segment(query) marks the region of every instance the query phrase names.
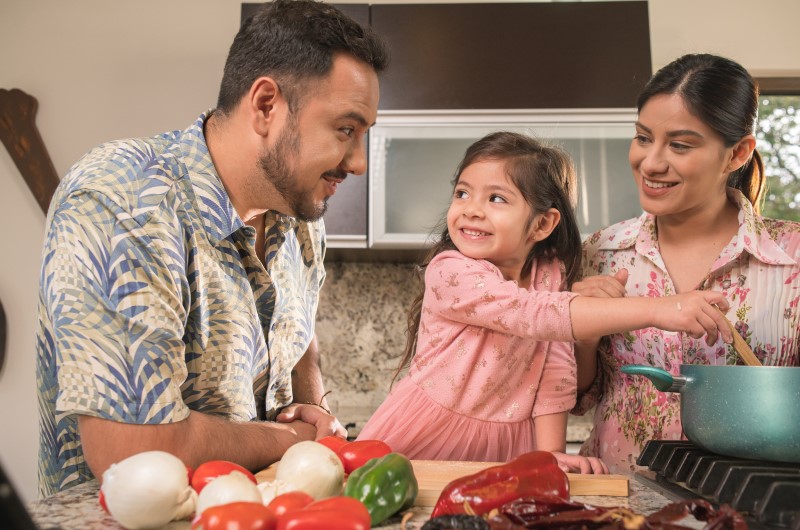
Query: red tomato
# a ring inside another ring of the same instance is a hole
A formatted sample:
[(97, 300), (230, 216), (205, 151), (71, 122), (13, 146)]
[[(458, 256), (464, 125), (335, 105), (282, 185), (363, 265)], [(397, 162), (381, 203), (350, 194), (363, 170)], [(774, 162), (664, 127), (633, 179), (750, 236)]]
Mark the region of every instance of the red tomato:
[(191, 485), (194, 472), (194, 471), (190, 466), (186, 465), (185, 465), (187, 472), (187, 476), (189, 484)]
[(99, 504), (101, 507), (106, 513), (110, 513), (106, 504), (104, 493), (102, 489), (99, 490), (98, 500)]
[(195, 518), (191, 525), (192, 530), (275, 530), (276, 518), (271, 511), (260, 503), (248, 502), (235, 502), (229, 504), (213, 506), (204, 510), (200, 516)]
[(334, 452), (338, 452), (340, 448), (349, 443), (347, 439), (338, 436), (330, 435), (317, 440), (317, 442), (322, 444), (329, 448)]
[(270, 501), (267, 506), (279, 520), (285, 514), (304, 508), (314, 502), (314, 498), (303, 491), (298, 490), (285, 493), (277, 496)]
[(207, 461), (196, 468), (191, 478), (191, 485), (195, 490), (199, 494), (208, 482), (219, 476), (229, 474), (234, 471), (239, 471), (249, 478), (254, 484), (257, 483), (255, 476), (249, 471), (243, 467), (232, 462), (221, 460)]
[(323, 499), (310, 504), (304, 508), (278, 519), (276, 530), (369, 530), (371, 523), (369, 512), (363, 503), (351, 497), (340, 496)]
[(358, 440), (349, 443), (340, 448), (337, 454), (342, 461), (345, 469), (345, 473), (349, 474), (356, 469), (360, 467), (373, 458), (381, 457), (392, 452), (392, 450), (385, 442), (378, 440)]

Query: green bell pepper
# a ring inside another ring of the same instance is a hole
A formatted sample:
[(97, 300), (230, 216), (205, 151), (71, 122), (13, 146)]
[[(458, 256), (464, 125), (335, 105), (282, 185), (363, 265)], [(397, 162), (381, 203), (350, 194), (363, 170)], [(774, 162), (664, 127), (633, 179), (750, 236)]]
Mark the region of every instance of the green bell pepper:
[(418, 485), (411, 463), (404, 455), (392, 452), (382, 457), (372, 459), (352, 472), (347, 480), (343, 495), (355, 498), (363, 503), (369, 511), (372, 525), (376, 525), (398, 512), (411, 507), (415, 501), (418, 493)]

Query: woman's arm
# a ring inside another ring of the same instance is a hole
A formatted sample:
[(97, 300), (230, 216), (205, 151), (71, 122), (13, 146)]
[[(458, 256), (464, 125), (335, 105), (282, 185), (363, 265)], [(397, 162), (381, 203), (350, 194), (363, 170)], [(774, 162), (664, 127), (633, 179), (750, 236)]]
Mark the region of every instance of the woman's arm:
[[(600, 298), (623, 298), (626, 294), (625, 286), (628, 279), (628, 269), (621, 269), (612, 275), (599, 275), (587, 277), (573, 285), (571, 290), (579, 295)], [(585, 392), (592, 384), (596, 377), (597, 371), (597, 352), (601, 336), (576, 341), (574, 346), (577, 369), (577, 388), (579, 394)]]

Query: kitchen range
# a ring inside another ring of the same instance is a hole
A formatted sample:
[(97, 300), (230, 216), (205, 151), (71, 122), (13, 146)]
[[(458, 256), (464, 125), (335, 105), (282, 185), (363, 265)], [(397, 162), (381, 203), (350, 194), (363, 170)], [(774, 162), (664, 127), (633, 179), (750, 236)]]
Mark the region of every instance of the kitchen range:
[(793, 530), (800, 530), (800, 463), (771, 462), (766, 460), (734, 458), (709, 452), (688, 441), (654, 440), (648, 442), (637, 461), (638, 465), (647, 467), (635, 473), (635, 480), (655, 490), (671, 500), (704, 499), (715, 504), (728, 504), (734, 509), (745, 515), (751, 528), (785, 528)]

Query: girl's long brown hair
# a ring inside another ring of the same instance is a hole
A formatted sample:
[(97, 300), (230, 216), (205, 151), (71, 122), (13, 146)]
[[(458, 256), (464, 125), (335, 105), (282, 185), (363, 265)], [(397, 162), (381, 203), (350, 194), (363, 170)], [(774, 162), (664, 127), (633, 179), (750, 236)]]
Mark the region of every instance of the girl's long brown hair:
[[(574, 212), (577, 202), (577, 178), (572, 160), (564, 150), (553, 146), (547, 146), (527, 135), (511, 132), (494, 132), (470, 145), (458, 167), (452, 185), (456, 185), (465, 168), (476, 162), (488, 160), (501, 160), (505, 162), (506, 173), (531, 207), (530, 223), (537, 214), (556, 208), (561, 214), (561, 220), (548, 238), (535, 244), (525, 262), (523, 270), (529, 269), (535, 259), (559, 259), (565, 264), (567, 285), (571, 285), (580, 276), (581, 238)], [(407, 323), (407, 342), (404, 354), (392, 380), (392, 384), (402, 371), (410, 365), (416, 351), (424, 292), (424, 277), (427, 266), (433, 258), (442, 252), (457, 249), (450, 237), (445, 216), (439, 224), (440, 236), (416, 271), (418, 293), (411, 305)]]

